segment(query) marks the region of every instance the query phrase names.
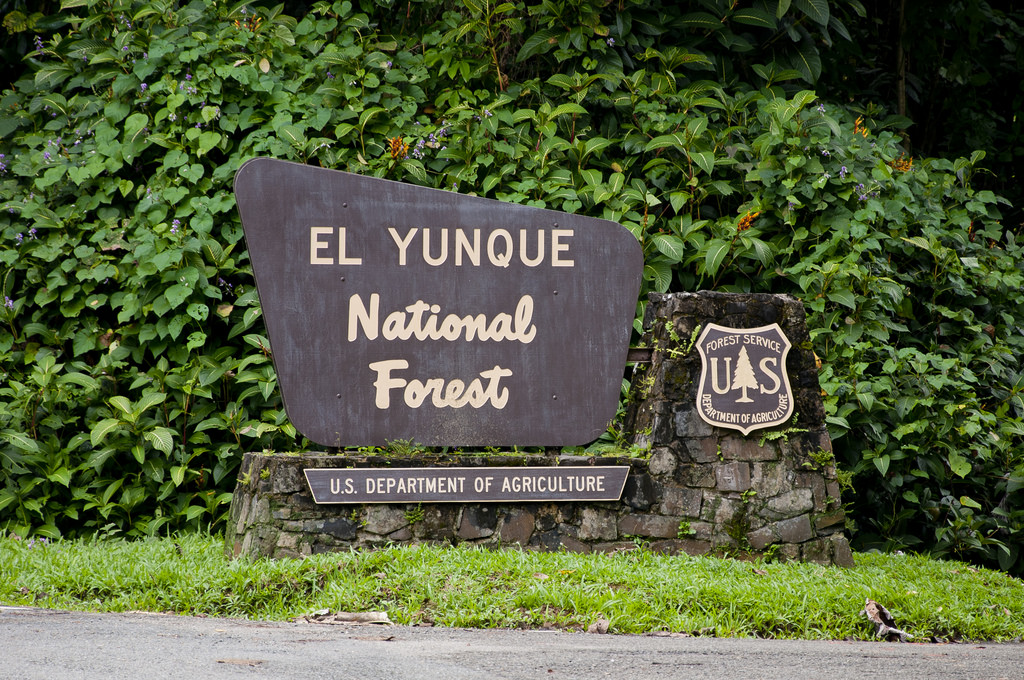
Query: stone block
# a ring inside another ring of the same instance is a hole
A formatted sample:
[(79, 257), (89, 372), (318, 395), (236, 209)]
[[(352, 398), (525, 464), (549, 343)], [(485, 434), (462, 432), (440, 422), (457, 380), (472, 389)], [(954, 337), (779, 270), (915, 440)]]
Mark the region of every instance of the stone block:
[(654, 450), (648, 463), (648, 469), (653, 476), (670, 475), (675, 471), (678, 464), (678, 460), (673, 452), (670, 448), (665, 447)]
[(617, 513), (609, 510), (603, 510), (589, 507), (585, 507), (582, 512), (579, 533), (580, 540), (614, 540), (618, 538), (617, 523)]
[(801, 558), (803, 561), (828, 566), (832, 564), (831, 553), (831, 545), (827, 539), (817, 539), (805, 543), (801, 545)]
[(712, 426), (701, 418), (694, 408), (688, 407), (676, 412), (674, 420), (676, 436), (687, 438), (704, 438), (714, 436), (714, 430)]
[(759, 551), (763, 550), (776, 541), (771, 526), (766, 526), (759, 529), (752, 531), (747, 534), (747, 540), (752, 549)]
[(659, 541), (652, 542), (649, 547), (654, 552), (673, 555), (680, 554), (684, 554), (696, 556), (704, 555), (710, 552), (712, 547), (711, 542), (691, 539), (667, 539)]
[(740, 492), (748, 490), (751, 486), (750, 464), (744, 462), (719, 463), (715, 468), (716, 486), (720, 491), (731, 491)]
[(575, 524), (575, 521), (577, 509), (577, 504), (572, 502), (568, 503), (559, 503), (555, 506), (557, 507), (556, 519), (559, 524)]
[(557, 530), (553, 529), (546, 531), (535, 533), (528, 546), (543, 552), (553, 552), (559, 549), (561, 542), (561, 538)]
[(755, 438), (745, 438), (730, 435), (722, 438), (721, 443), (721, 448), (723, 459), (749, 462), (778, 460), (779, 456), (775, 442), (766, 442), (763, 447), (759, 445), (759, 440)]
[(660, 496), (662, 500), (660, 508), (661, 514), (690, 517), (699, 517), (703, 494), (701, 490), (674, 486), (666, 486), (661, 488)]
[(832, 555), (833, 565), (844, 567), (854, 567), (854, 561), (852, 552), (846, 537), (841, 534), (835, 534), (827, 538), (832, 545)]
[(682, 485), (689, 487), (706, 488), (710, 488), (714, 487), (716, 483), (715, 472), (713, 466), (702, 464), (689, 464), (681, 467), (677, 475)]
[(298, 465), (291, 465), (279, 464), (270, 469), (271, 493), (280, 494), (290, 494), (299, 491), (307, 485), (304, 474)]
[[(555, 504), (550, 503), (541, 505), (536, 513), (536, 526), (538, 530), (545, 532), (554, 528), (558, 524), (557, 519), (558, 509)], [(629, 482), (627, 477), (627, 487)]]
[(412, 532), (417, 539), (432, 541), (450, 541), (454, 538), (457, 524), (460, 519), (459, 506), (455, 504), (418, 505), (423, 513), (423, 518), (411, 526)]
[(651, 506), (655, 496), (655, 490), (653, 482), (650, 475), (645, 473), (637, 474), (631, 471), (627, 478), (623, 491), (622, 498), (622, 502), (635, 509), (645, 510)]
[(797, 488), (768, 499), (765, 503), (760, 512), (766, 519), (781, 519), (793, 517), (810, 512), (815, 506), (811, 488)]
[(570, 552), (581, 553), (587, 553), (591, 552), (591, 547), (587, 544), (573, 537), (562, 535), (559, 547)]
[(683, 439), (683, 443), (685, 450), (685, 456), (690, 462), (701, 463), (712, 463), (718, 461), (718, 451), (719, 441), (717, 437), (713, 436), (699, 438), (687, 438)]
[(495, 531), (497, 523), (496, 509), (493, 505), (468, 505), (463, 509), (462, 518), (457, 534), (459, 538), (466, 540), (472, 540), (491, 536)]
[(408, 541), (413, 538), (413, 532), (409, 526), (405, 526), (388, 535), (388, 539), (392, 541), (399, 542)]
[(665, 538), (677, 538), (680, 520), (677, 518), (655, 515), (627, 514), (619, 518), (618, 531), (619, 535)]
[(515, 509), (503, 518), (499, 532), (499, 538), (503, 544), (512, 544), (527, 545), (533, 533), (535, 520), (533, 513), (523, 509)]
[(637, 549), (637, 545), (633, 542), (629, 541), (618, 541), (612, 542), (598, 543), (591, 545), (592, 551), (606, 554), (620, 552), (624, 552)]
[(825, 504), (826, 488), (824, 478), (820, 471), (803, 471), (796, 473), (795, 478), (794, 485), (799, 488), (808, 488), (812, 490), (813, 496), (813, 501), (818, 511), (824, 510)]
[(845, 512), (840, 508), (838, 508), (815, 517), (814, 522), (815, 529), (819, 532), (832, 528), (845, 525)]
[(356, 538), (358, 527), (358, 523), (349, 518), (333, 518), (323, 522), (319, 531), (340, 540), (350, 541)]
[(786, 543), (800, 543), (811, 539), (814, 535), (812, 529), (809, 515), (804, 515), (780, 521), (772, 525), (780, 541)]
[(403, 507), (391, 505), (369, 505), (366, 510), (366, 519), (364, 527), (365, 531), (376, 535), (383, 536), (391, 533), (408, 524)]
[(761, 498), (767, 498), (775, 496), (792, 487), (792, 482), (788, 479), (791, 469), (781, 462), (754, 462), (751, 466), (751, 486)]

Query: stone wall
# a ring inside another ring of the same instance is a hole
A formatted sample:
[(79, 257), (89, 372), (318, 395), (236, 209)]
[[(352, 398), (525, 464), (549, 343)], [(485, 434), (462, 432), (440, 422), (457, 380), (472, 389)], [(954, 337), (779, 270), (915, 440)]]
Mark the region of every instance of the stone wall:
[[(850, 549), (844, 534), (845, 523), (830, 438), (826, 429), (815, 355), (812, 351), (802, 304), (790, 296), (703, 292), (651, 295), (646, 313), (644, 345), (655, 349), (650, 363), (636, 365), (624, 428), (636, 444), (651, 448), (650, 471), (654, 480), (672, 479), (680, 488), (701, 491), (701, 503), (693, 527), (706, 527), (714, 545), (747, 548), (757, 551), (772, 550), (791, 559), (850, 565)], [(790, 420), (777, 427), (753, 431), (748, 435), (707, 424), (696, 411), (696, 398), (702, 363), (694, 342), (703, 325), (711, 322), (732, 328), (755, 328), (777, 323), (792, 344), (786, 364), (796, 406)]]
[[(698, 554), (767, 554), (825, 564), (852, 565), (852, 557), (843, 531), (845, 523), (814, 363), (799, 301), (781, 296), (702, 294), (653, 296), (648, 307), (646, 345), (655, 348), (651, 363), (637, 366), (627, 412), (626, 431), (631, 433), (642, 457), (597, 458), (554, 454), (527, 456), (423, 456), (408, 458), (314, 454), (246, 454), (241, 467), (227, 528), (226, 549), (233, 555), (291, 557), (327, 551), (405, 543), (461, 543), (583, 552), (628, 549), (642, 543), (660, 552)], [(302, 469), (330, 467), (508, 467), (544, 466), (629, 465), (630, 472), (619, 502), (474, 503), (315, 505)], [(755, 430), (748, 435), (707, 425), (695, 412), (696, 382), (700, 374), (700, 357), (690, 341), (696, 327), (709, 321), (737, 328), (750, 328), (778, 322), (793, 345), (787, 365), (797, 413), (787, 423), (769, 430)]]

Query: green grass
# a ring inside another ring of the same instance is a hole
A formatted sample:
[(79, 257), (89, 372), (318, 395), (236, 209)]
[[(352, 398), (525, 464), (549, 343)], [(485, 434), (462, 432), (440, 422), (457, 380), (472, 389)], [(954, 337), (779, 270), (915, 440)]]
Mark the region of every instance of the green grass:
[(302, 560), (227, 560), (219, 537), (184, 535), (176, 538), (139, 541), (97, 540), (42, 543), (0, 537), (0, 603), (98, 611), (140, 610), (281, 621), (324, 608), (334, 611), (385, 611), (396, 623), (472, 627), (555, 627), (582, 630), (603, 615), (614, 633), (669, 631), (700, 635), (819, 639), (870, 639), (875, 632), (861, 612), (866, 597), (883, 603), (915, 640), (1011, 640), (1024, 635), (1024, 583), (1002, 573), (910, 555), (858, 554), (855, 568), (827, 568), (812, 564), (751, 562), (729, 559), (660, 555), (641, 549), (610, 555), (590, 555), (426, 546), (316, 555)]

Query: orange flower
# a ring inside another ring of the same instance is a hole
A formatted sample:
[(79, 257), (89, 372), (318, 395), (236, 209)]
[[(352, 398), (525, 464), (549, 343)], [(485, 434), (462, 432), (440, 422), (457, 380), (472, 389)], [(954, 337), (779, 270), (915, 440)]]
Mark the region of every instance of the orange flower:
[(859, 116), (855, 122), (854, 134), (861, 134), (865, 139), (868, 135), (868, 130), (866, 127), (862, 126), (863, 118)]
[(907, 172), (913, 168), (913, 157), (907, 158), (902, 154), (896, 159), (889, 163), (890, 167), (901, 172)]
[(760, 213), (760, 211), (756, 211), (752, 213), (749, 212), (739, 219), (737, 226), (737, 231), (740, 232), (750, 229), (754, 221)]
[(408, 153), (409, 147), (408, 143), (404, 143), (402, 136), (395, 136), (397, 137), (387, 139), (388, 144), (391, 157), (397, 160), (405, 157)]

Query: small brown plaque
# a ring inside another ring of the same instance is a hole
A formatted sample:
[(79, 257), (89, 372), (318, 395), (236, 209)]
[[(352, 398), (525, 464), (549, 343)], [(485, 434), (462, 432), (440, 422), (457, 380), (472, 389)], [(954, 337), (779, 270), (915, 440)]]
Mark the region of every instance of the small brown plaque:
[(314, 501), (318, 504), (364, 503), (471, 502), (588, 501), (615, 501), (620, 499), (629, 470), (628, 466), (563, 466), (555, 467), (418, 468), (376, 469), (317, 468), (304, 470)]
[(696, 343), (702, 360), (701, 378), (697, 394), (697, 409), (702, 419), (715, 426), (740, 430), (745, 435), (755, 429), (771, 427), (785, 422), (793, 412), (793, 397), (786, 367), (786, 359), (791, 343), (777, 324), (755, 328), (739, 329), (708, 323)]

